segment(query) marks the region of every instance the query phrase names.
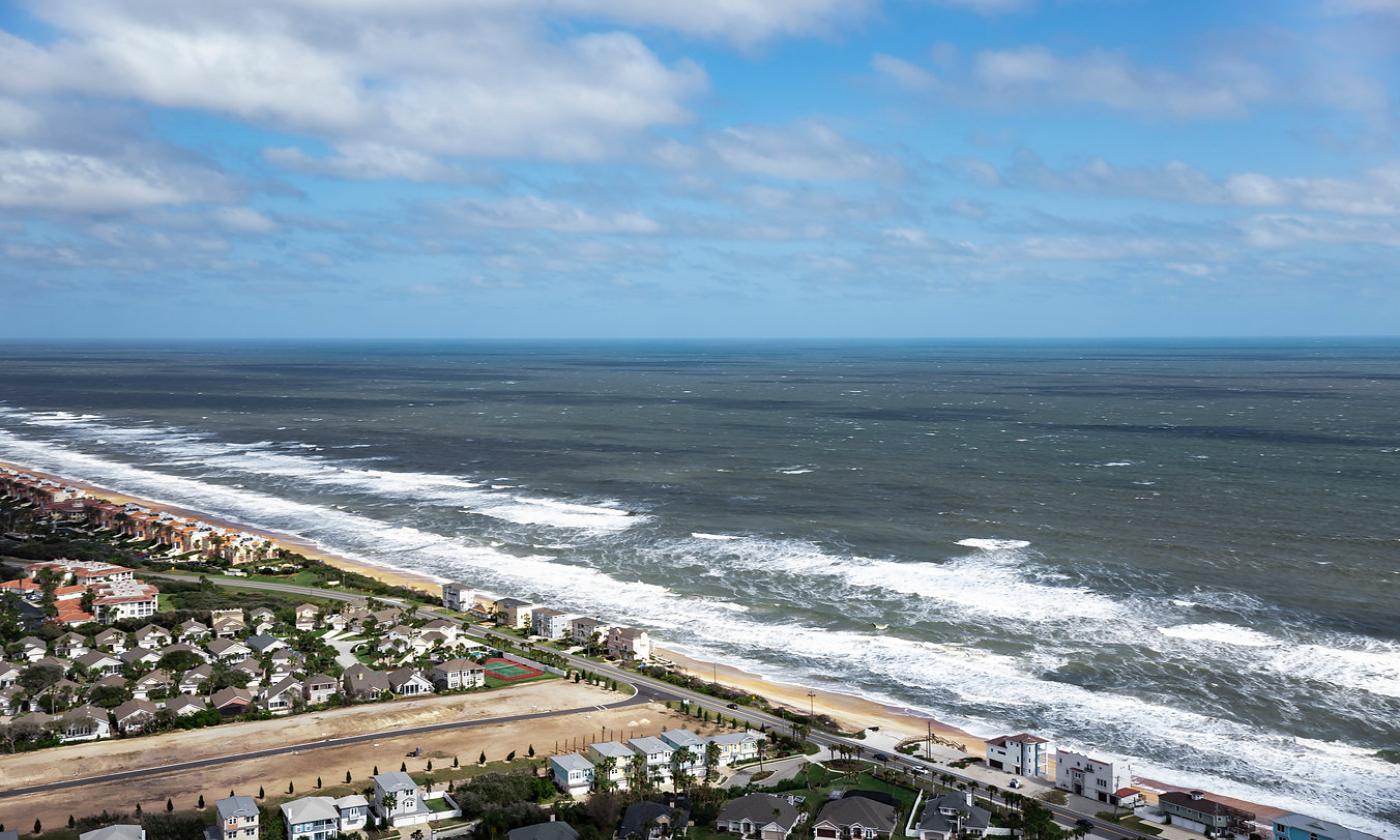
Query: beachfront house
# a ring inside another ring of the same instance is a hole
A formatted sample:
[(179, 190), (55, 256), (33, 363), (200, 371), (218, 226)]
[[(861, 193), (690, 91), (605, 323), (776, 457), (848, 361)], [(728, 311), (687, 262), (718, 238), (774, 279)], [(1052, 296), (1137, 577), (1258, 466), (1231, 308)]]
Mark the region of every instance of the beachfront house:
[(1016, 775), (1031, 777), (1044, 778), (1046, 774), (1048, 743), (1045, 739), (1025, 733), (992, 738), (986, 742), (986, 761), (989, 767)]
[(767, 793), (756, 793), (729, 800), (719, 812), (715, 827), (719, 832), (733, 833), (752, 840), (785, 840), (789, 837), (801, 818), (800, 812), (787, 798)]
[(562, 791), (572, 796), (581, 796), (589, 792), (593, 786), (595, 767), (583, 756), (576, 753), (563, 754), (549, 758), (551, 776), (557, 786)]
[(1110, 795), (1120, 787), (1115, 782), (1113, 763), (1091, 758), (1083, 754), (1060, 748), (1056, 752), (1056, 770), (1055, 783), (1056, 787), (1074, 794), (1107, 803)]
[(516, 629), (527, 629), (531, 627), (532, 613), (537, 606), (529, 602), (514, 598), (503, 598), (495, 602), (498, 622), (501, 626)]
[(1202, 791), (1194, 790), (1189, 792), (1173, 791), (1160, 794), (1158, 798), (1158, 809), (1168, 817), (1170, 825), (1202, 833), (1209, 831), (1213, 834), (1230, 833), (1243, 836), (1251, 832), (1250, 824), (1257, 818), (1255, 814), (1209, 798)]
[(1340, 824), (1295, 813), (1290, 813), (1275, 818), (1272, 823), (1272, 840), (1381, 840), (1373, 835), (1346, 827)]
[(464, 613), (470, 609), (472, 601), (472, 589), (464, 584), (455, 582), (442, 583), (441, 595), (444, 608)]
[(206, 830), (206, 840), (256, 840), (260, 832), (260, 813), (255, 800), (249, 796), (231, 796), (216, 801), (217, 822)]
[(820, 840), (876, 840), (880, 838), (890, 838), (898, 827), (898, 809), (894, 804), (874, 798), (867, 791), (850, 791), (840, 799), (826, 803), (818, 814), (813, 825), (813, 835)]
[(569, 624), (573, 616), (552, 608), (537, 608), (531, 613), (532, 634), (550, 640), (557, 640), (567, 638), (569, 633)]
[(600, 636), (604, 636), (611, 627), (607, 624), (592, 617), (575, 617), (569, 622), (570, 628), (570, 636), (574, 644), (582, 646), (588, 646), (597, 643)]
[(607, 656), (612, 659), (625, 662), (649, 662), (652, 656), (652, 649), (650, 637), (646, 631), (638, 628), (612, 627), (608, 632), (606, 644)]
[(957, 792), (929, 799), (926, 803), (917, 827), (917, 840), (952, 840), (982, 837), (990, 826), (990, 813), (976, 804), (972, 792)]

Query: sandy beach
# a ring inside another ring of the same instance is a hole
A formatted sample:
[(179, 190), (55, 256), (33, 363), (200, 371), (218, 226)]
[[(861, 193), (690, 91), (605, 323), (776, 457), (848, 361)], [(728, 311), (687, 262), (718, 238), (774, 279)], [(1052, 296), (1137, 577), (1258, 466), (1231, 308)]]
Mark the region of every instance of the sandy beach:
[[(890, 707), (858, 696), (775, 681), (730, 666), (699, 660), (670, 649), (657, 648), (657, 655), (673, 662), (681, 671), (767, 698), (771, 702), (803, 713), (810, 710), (831, 716), (846, 731), (864, 730), (874, 726), (880, 727), (881, 742), (920, 738), (932, 732), (937, 742), (975, 757), (983, 756), (986, 740), (911, 710)], [(121, 504), (132, 503), (156, 510), (262, 536), (278, 546), (335, 567), (372, 577), (388, 584), (407, 587), (437, 596), (440, 591), (441, 578), (339, 556), (296, 536), (262, 529), (234, 520), (164, 502), (124, 494), (91, 483), (41, 471), (19, 464), (0, 461), (1, 466), (82, 488), (95, 497)], [(1262, 820), (1284, 812), (1280, 809), (1212, 794), (1222, 801), (1257, 812)], [(1156, 793), (1188, 788), (1148, 779), (1135, 780), (1154, 802)]]

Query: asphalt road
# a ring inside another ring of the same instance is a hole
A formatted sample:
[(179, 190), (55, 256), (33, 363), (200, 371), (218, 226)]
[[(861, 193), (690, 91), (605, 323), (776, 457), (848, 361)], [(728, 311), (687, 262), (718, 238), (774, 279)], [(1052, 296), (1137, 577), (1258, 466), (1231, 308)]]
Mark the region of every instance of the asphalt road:
[[(679, 699), (746, 722), (755, 727), (764, 726), (782, 731), (791, 729), (791, 723), (779, 717), (749, 708), (729, 709), (724, 701), (605, 663), (566, 654), (559, 654), (576, 667), (636, 685), (639, 692), (649, 691), (648, 699), (661, 698)], [(1091, 835), (1112, 840), (1152, 840), (1148, 836), (1100, 819), (1092, 814), (1045, 802), (1041, 802), (1063, 825), (1074, 826), (1078, 820), (1087, 820), (1091, 827)], [(353, 602), (363, 600), (363, 596), (331, 590), (233, 578), (219, 578), (218, 585), (273, 591)], [(890, 753), (884, 766), (914, 774), (949, 774), (961, 781), (982, 784), (979, 780), (959, 773), (955, 768), (935, 764), (913, 756)], [(519, 643), (520, 638), (496, 634), (473, 624), (465, 623), (447, 611), (430, 607), (418, 607), (422, 612), (461, 623), (465, 634), (488, 641), (498, 637), (514, 645)], [(814, 730), (809, 734), (809, 740), (825, 748), (844, 746), (872, 752), (863, 741)], [(415, 606), (394, 598), (379, 598), (379, 600), (405, 607)], [(191, 576), (157, 575), (150, 576), (189, 580)], [(977, 792), (978, 799), (990, 801), (985, 793)]]

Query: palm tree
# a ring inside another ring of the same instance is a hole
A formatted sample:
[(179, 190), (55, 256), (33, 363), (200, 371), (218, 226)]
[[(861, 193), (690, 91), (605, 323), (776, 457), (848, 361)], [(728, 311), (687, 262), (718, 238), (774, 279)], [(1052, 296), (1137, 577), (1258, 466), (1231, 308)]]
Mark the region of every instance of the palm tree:
[(760, 772), (763, 772), (763, 762), (766, 750), (766, 739), (761, 739), (757, 741), (757, 755)]
[(612, 756), (606, 756), (599, 762), (594, 778), (594, 787), (596, 791), (604, 792), (612, 790), (615, 785), (613, 775), (617, 767), (617, 758)]
[(712, 741), (706, 744), (704, 755), (704, 778), (707, 786), (714, 781), (717, 776), (717, 766), (719, 762), (721, 751), (719, 745)]
[(628, 776), (631, 789), (639, 793), (644, 793), (650, 788), (650, 776), (648, 769), (646, 756), (641, 754), (635, 754), (629, 760)]
[(687, 788), (690, 777), (688, 770), (694, 758), (693, 754), (689, 747), (682, 746), (676, 749), (670, 757), (670, 766), (673, 785), (673, 789), (677, 792)]

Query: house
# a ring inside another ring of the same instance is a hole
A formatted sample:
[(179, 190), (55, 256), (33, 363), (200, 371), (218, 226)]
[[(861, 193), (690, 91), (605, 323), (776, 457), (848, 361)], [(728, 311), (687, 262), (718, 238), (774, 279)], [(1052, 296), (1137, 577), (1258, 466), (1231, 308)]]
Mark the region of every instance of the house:
[(306, 678), (303, 684), (303, 697), (308, 704), (317, 705), (329, 702), (339, 691), (339, 682), (333, 677), (318, 673)]
[(976, 805), (972, 792), (957, 792), (929, 799), (926, 803), (917, 828), (917, 840), (953, 840), (966, 837), (982, 837), (990, 826), (990, 812)]
[(122, 619), (148, 618), (156, 614), (159, 608), (159, 588), (153, 585), (133, 580), (97, 583), (87, 589), (94, 595), (93, 605), (97, 620), (111, 623)]
[(146, 831), (139, 825), (114, 825), (82, 833), (78, 835), (79, 840), (146, 840)]
[(525, 629), (531, 626), (532, 613), (535, 608), (535, 604), (514, 598), (504, 598), (495, 602), (498, 623), (506, 627), (517, 629)]
[(648, 771), (653, 779), (664, 782), (670, 779), (670, 760), (674, 750), (669, 744), (659, 738), (647, 736), (629, 739), (626, 743), (634, 752), (645, 756)]
[(689, 802), (683, 796), (666, 802), (647, 800), (631, 804), (624, 810), (617, 836), (618, 840), (667, 840), (684, 835), (689, 824)]
[(1211, 831), (1214, 835), (1223, 832), (1246, 835), (1251, 832), (1250, 824), (1257, 818), (1255, 814), (1206, 797), (1202, 791), (1171, 791), (1158, 795), (1158, 809), (1169, 818), (1171, 825), (1199, 832)]
[(155, 704), (145, 699), (134, 699), (117, 706), (112, 712), (112, 716), (116, 723), (118, 731), (125, 735), (138, 734), (145, 731), (154, 724), (157, 711)]
[(0, 688), (0, 716), (13, 716), (18, 711), (19, 699), (22, 694), (22, 690), (14, 686)]
[(691, 755), (691, 759), (686, 765), (686, 769), (692, 770), (703, 766), (706, 749), (708, 742), (691, 731), (684, 729), (674, 729), (661, 732), (660, 738), (676, 750), (687, 749)]
[(596, 619), (588, 617), (575, 617), (569, 623), (569, 628), (570, 637), (575, 645), (587, 646), (596, 642), (599, 636), (607, 633), (610, 626)]
[(579, 834), (572, 826), (565, 822), (552, 819), (548, 822), (539, 823), (514, 829), (507, 832), (507, 840), (578, 840)]
[(155, 625), (148, 624), (133, 633), (133, 638), (138, 646), (151, 649), (157, 649), (171, 644), (173, 640), (171, 634), (163, 628)]
[(573, 617), (559, 610), (548, 608), (535, 608), (531, 614), (531, 631), (533, 635), (538, 636), (551, 640), (565, 639), (569, 633), (569, 623)]
[(234, 663), (245, 659), (252, 654), (252, 650), (242, 643), (229, 639), (219, 638), (210, 643), (207, 647), (208, 652), (217, 660), (227, 663)]
[(427, 622), (421, 629), (421, 636), (425, 637), (436, 636), (441, 636), (443, 640), (439, 643), (449, 646), (455, 646), (458, 642), (460, 628), (457, 623), (443, 619), (438, 619)]
[(246, 689), (234, 687), (227, 687), (214, 693), (210, 700), (210, 705), (225, 717), (234, 717), (246, 713), (253, 704), (253, 695)]
[(42, 640), (32, 636), (21, 638), (18, 643), (20, 656), (30, 662), (35, 662), (43, 658), (47, 655), (47, 644)]
[(231, 670), (244, 674), (248, 678), (244, 686), (250, 689), (261, 686), (263, 682), (263, 672), (260, 664), (256, 659), (248, 658), (234, 664)]
[(608, 632), (606, 645), (608, 657), (625, 662), (637, 661), (643, 663), (651, 660), (652, 650), (650, 638), (646, 631), (638, 628), (612, 627)]
[(373, 776), (374, 788), (373, 810), (394, 828), (424, 823), (431, 821), (433, 812), (424, 803), (416, 784), (406, 772), (392, 772)]
[(442, 585), (442, 603), (445, 608), (459, 612), (466, 612), (470, 607), (472, 599), (472, 590), (464, 584), (453, 582), (447, 582)]
[(203, 687), (212, 676), (212, 665), (204, 664), (192, 668), (184, 673), (178, 683), (178, 690), (184, 695), (194, 695), (202, 693)]
[(112, 628), (108, 628), (98, 632), (94, 640), (96, 647), (118, 654), (125, 652), (127, 637), (124, 632)]
[(1125, 808), (1134, 809), (1147, 803), (1142, 791), (1137, 788), (1128, 786), (1118, 789), (1110, 798), (1110, 803)]
[(303, 701), (303, 686), (301, 682), (293, 677), (288, 676), (263, 691), (262, 699), (264, 707), (273, 714), (282, 715), (288, 714), (295, 710)]
[(484, 668), (469, 660), (463, 659), (451, 659), (436, 665), (430, 670), (428, 676), (436, 687), (441, 690), (452, 690), (476, 688), (484, 685)]
[(207, 663), (211, 658), (210, 654), (201, 648), (186, 642), (179, 642), (167, 646), (159, 650), (158, 652), (162, 658), (177, 653), (185, 653), (192, 654)]
[(0, 661), (0, 689), (7, 688), (16, 684), (20, 673), (19, 667), (11, 663)]
[(106, 710), (91, 706), (82, 706), (64, 713), (57, 718), (59, 739), (64, 743), (98, 740), (110, 737), (111, 731)]
[(846, 795), (823, 806), (813, 825), (814, 837), (835, 840), (874, 840), (878, 838), (890, 838), (898, 827), (898, 809), (895, 805), (870, 797), (863, 791), (849, 791)]
[(153, 666), (161, 659), (158, 651), (141, 647), (134, 647), (123, 652), (118, 656), (124, 664), (139, 667), (148, 667)]
[(176, 626), (176, 637), (180, 640), (186, 642), (202, 641), (209, 638), (211, 632), (209, 627), (193, 618)]
[(219, 639), (233, 639), (244, 632), (246, 625), (242, 620), (235, 621), (228, 619), (224, 619), (213, 622), (211, 630), (213, 636)]
[(320, 613), (319, 608), (311, 604), (300, 604), (295, 609), (295, 619), (294, 626), (299, 631), (310, 631), (315, 630)]
[(209, 709), (206, 701), (203, 697), (191, 696), (182, 694), (166, 704), (166, 708), (178, 717), (187, 717)]
[(551, 757), (549, 761), (551, 776), (560, 790), (572, 796), (580, 796), (589, 792), (592, 788), (595, 776), (594, 766), (580, 754), (570, 753)]
[(329, 840), (339, 834), (362, 831), (368, 823), (369, 803), (363, 796), (353, 794), (336, 799), (329, 797), (308, 797), (288, 802), (280, 806), (287, 829), (287, 840)]
[(1056, 750), (1056, 770), (1055, 783), (1056, 787), (1074, 794), (1108, 803), (1110, 795), (1119, 788), (1115, 781), (1113, 763), (1090, 758), (1086, 755), (1063, 749)]
[(467, 610), (474, 617), (487, 620), (495, 619), (500, 615), (497, 605), (501, 598), (495, 594), (479, 590), (475, 590), (471, 596), (471, 603)]
[(277, 637), (265, 634), (256, 634), (248, 637), (244, 643), (253, 654), (260, 656), (286, 647), (286, 643)]
[(215, 802), (217, 822), (206, 830), (206, 840), (258, 840), (260, 826), (258, 806), (253, 798), (248, 796), (231, 796)]
[(418, 670), (414, 668), (401, 668), (387, 674), (390, 689), (393, 693), (403, 696), (412, 696), (423, 694), (434, 693), (434, 684)]
[(992, 738), (986, 742), (986, 762), (989, 767), (1016, 775), (1043, 778), (1046, 774), (1046, 765), (1048, 748), (1046, 739), (1025, 733)]
[(251, 611), (249, 615), (249, 620), (254, 623), (276, 623), (276, 616), (272, 609), (264, 607), (260, 607)]
[(608, 742), (596, 742), (588, 747), (587, 758), (595, 767), (595, 774), (606, 772), (606, 776), (613, 788), (623, 790), (628, 788), (628, 768), (635, 753), (622, 743), (612, 741)]
[(54, 651), (56, 656), (72, 659), (76, 659), (88, 651), (88, 642), (85, 636), (70, 631), (59, 636), (54, 642)]
[(132, 685), (132, 691), (133, 697), (139, 700), (145, 700), (150, 699), (151, 695), (168, 689), (172, 682), (170, 675), (166, 671), (157, 669), (150, 672), (138, 678)]
[(384, 674), (358, 663), (343, 671), (342, 680), (345, 695), (355, 701), (380, 699), (391, 690), (388, 679)]
[(1290, 813), (1275, 818), (1272, 824), (1273, 840), (1381, 840), (1375, 836), (1346, 827), (1339, 824), (1295, 813)]
[[(91, 674), (99, 677), (119, 674), (123, 668), (123, 662), (118, 658), (99, 650), (92, 650), (75, 659), (75, 664), (81, 666)], [(0, 685), (4, 684), (2, 675), (0, 675)]]
[(787, 798), (767, 793), (754, 793), (730, 800), (720, 809), (716, 823), (716, 829), (721, 832), (733, 833), (755, 840), (786, 840), (802, 817), (797, 809)]
[(719, 763), (726, 766), (757, 759), (761, 742), (766, 740), (766, 736), (756, 732), (731, 732), (712, 735), (704, 739), (709, 743), (715, 743), (719, 748)]

